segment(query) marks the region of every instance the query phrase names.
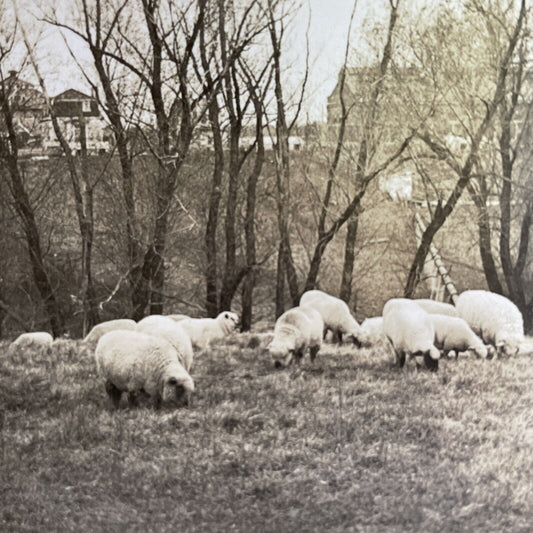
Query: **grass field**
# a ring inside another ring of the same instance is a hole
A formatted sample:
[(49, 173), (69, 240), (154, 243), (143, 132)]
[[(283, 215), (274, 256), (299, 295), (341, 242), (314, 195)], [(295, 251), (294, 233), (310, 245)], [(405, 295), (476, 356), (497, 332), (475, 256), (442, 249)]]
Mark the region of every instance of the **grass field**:
[(113, 412), (91, 359), (79, 358), (76, 341), (67, 341), (50, 356), (9, 355), (6, 342), (0, 345), (0, 531), (243, 531), (359, 531), (364, 532), (431, 531), (529, 532), (533, 530), (533, 368), (531, 355), (491, 361), (466, 358), (442, 361), (439, 373), (393, 368), (391, 354), (383, 347), (359, 350), (324, 345), (314, 365), (306, 358), (300, 367), (276, 371), (254, 335), (242, 335), (195, 359), (192, 373), (197, 389), (189, 408), (156, 412), (148, 406)]

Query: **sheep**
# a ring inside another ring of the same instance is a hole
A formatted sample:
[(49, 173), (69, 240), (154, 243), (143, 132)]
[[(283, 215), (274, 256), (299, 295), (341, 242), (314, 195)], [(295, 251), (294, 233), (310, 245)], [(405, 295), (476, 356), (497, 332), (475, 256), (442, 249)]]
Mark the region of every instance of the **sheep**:
[(159, 315), (151, 315), (144, 318), (137, 323), (136, 331), (156, 336), (164, 339), (172, 345), (177, 350), (179, 361), (189, 373), (192, 363), (193, 357), (193, 349), (190, 337), (180, 325), (170, 317)]
[(94, 351), (100, 338), (107, 332), (115, 330), (135, 330), (137, 325), (135, 321), (130, 319), (115, 319), (113, 320), (105, 321), (95, 325), (82, 341), (82, 346), (85, 352), (89, 354), (95, 353)]
[(300, 299), (300, 306), (309, 306), (315, 308), (322, 316), (324, 323), (324, 337), (328, 330), (332, 331), (335, 339), (336, 337), (341, 343), (345, 334), (358, 348), (364, 344), (368, 344), (368, 340), (362, 331), (360, 326), (351, 314), (347, 304), (340, 299), (319, 290), (309, 290), (302, 295)]
[(451, 304), (430, 299), (416, 299), (412, 301), (414, 301), (428, 313), (431, 314), (437, 314), (458, 317), (458, 312), (455, 306)]
[(481, 337), (485, 343), (495, 347), (496, 355), (504, 355), (511, 356), (517, 353), (524, 338), (523, 316), (516, 305), (504, 296), (484, 290), (467, 290), (460, 294), (457, 300), (456, 305), (460, 317), (466, 321), (475, 333)]
[(236, 329), (239, 322), (239, 318), (237, 314), (228, 311), (224, 311), (215, 318), (190, 318), (180, 321), (179, 324), (189, 336), (193, 345), (200, 349), (204, 350), (209, 348), (212, 341), (221, 339), (230, 334)]
[(438, 348), (447, 356), (450, 351), (454, 351), (457, 358), (458, 352), (473, 351), (478, 357), (487, 358), (488, 351), (482, 340), (475, 334), (465, 320), (460, 318), (447, 315), (437, 314), (430, 314), (429, 316), (434, 328), (435, 336), (434, 344)]
[(435, 335), (433, 325), (430, 319), (430, 315), (414, 302), (407, 299), (391, 299), (385, 305), (383, 311), (383, 331), (393, 346), (398, 364), (400, 368), (404, 366), (406, 357), (411, 358), (419, 355), (423, 356), (426, 367), (432, 371), (437, 371), (440, 352), (434, 344)]
[(298, 364), (303, 356), (305, 351), (309, 349), (311, 361), (314, 361), (322, 343), (323, 321), (321, 315), (315, 309), (308, 306), (299, 306), (291, 309), (282, 314), (277, 320), (274, 329), (274, 336), (268, 347), (269, 352), (274, 361), (275, 368), (287, 367), (294, 359)]
[(361, 328), (364, 334), (367, 338), (377, 340), (383, 336), (383, 317), (378, 316), (376, 317), (366, 318), (361, 324)]
[(183, 320), (191, 318), (190, 316), (183, 314), (171, 314), (169, 315), (165, 315), (174, 320), (177, 322), (179, 322)]
[(13, 354), (27, 350), (33, 352), (41, 352), (45, 355), (50, 355), (53, 342), (53, 338), (51, 334), (47, 332), (30, 332), (28, 333), (24, 333), (18, 336), (10, 345), (8, 351)]
[(174, 402), (178, 405), (188, 404), (190, 395), (194, 390), (194, 383), (190, 375), (179, 361), (176, 350), (167, 341), (148, 334), (129, 330), (116, 330), (105, 333), (99, 340), (94, 355), (98, 373), (105, 381), (105, 389), (114, 407), (118, 408), (122, 393), (127, 391), (129, 404), (133, 406), (137, 405), (137, 395), (146, 394), (151, 397), (155, 408), (160, 409), (162, 402)]

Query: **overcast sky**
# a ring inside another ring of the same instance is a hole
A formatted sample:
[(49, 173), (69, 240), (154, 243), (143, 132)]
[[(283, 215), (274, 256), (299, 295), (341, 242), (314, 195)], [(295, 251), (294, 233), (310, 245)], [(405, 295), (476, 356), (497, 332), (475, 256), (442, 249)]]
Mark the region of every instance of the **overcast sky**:
[[(352, 0), (305, 0), (302, 10), (293, 22), (294, 28), (288, 35), (288, 47), (286, 54), (297, 79), (299, 70), (303, 70), (303, 62), (305, 55), (305, 34), (308, 23), (309, 11), (311, 16), (309, 28), (310, 55), (311, 67), (309, 83), (307, 114), (311, 120), (324, 119), (327, 97), (334, 88), (339, 70), (343, 63), (350, 15), (353, 5)], [(48, 90), (51, 96), (71, 87), (88, 92), (88, 85), (71, 58), (58, 31), (48, 26), (44, 29), (39, 44), (39, 62), (43, 67)], [(359, 62), (372, 53), (362, 38), (368, 28), (378, 23), (386, 24), (388, 19), (388, 0), (357, 0), (357, 7), (351, 38)], [(15, 0), (26, 26), (36, 31), (36, 19), (29, 14), (35, 11), (36, 2), (32, 0)], [(75, 50), (77, 56), (90, 62), (90, 57), (83, 44), (72, 38), (71, 45)], [(407, 4), (411, 10), (416, 10), (423, 4), (435, 4), (438, 0), (409, 0)], [(69, 0), (54, 0), (59, 5), (71, 6)]]

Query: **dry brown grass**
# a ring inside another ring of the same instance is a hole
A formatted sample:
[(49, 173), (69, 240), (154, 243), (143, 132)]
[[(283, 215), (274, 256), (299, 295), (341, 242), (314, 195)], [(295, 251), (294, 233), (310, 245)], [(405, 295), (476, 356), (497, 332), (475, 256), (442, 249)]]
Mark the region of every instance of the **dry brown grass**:
[(0, 530), (5, 531), (380, 531), (530, 531), (533, 520), (533, 370), (529, 354), (495, 362), (464, 358), (442, 362), (438, 373), (393, 368), (391, 356), (384, 347), (359, 351), (325, 345), (314, 366), (306, 358), (301, 367), (275, 372), (264, 350), (265, 337), (247, 334), (196, 357), (192, 372), (197, 388), (191, 408), (156, 412), (148, 407), (112, 411), (91, 359), (79, 358), (75, 342), (65, 343), (50, 356), (34, 355), (31, 361), (8, 355), (7, 344), (0, 345)]

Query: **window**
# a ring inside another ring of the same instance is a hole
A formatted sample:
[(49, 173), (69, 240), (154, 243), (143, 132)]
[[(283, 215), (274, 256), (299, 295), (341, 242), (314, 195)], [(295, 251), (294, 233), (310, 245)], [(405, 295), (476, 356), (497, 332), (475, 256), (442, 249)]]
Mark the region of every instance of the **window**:
[(91, 101), (89, 100), (83, 100), (82, 103), (82, 112), (87, 113), (91, 112)]

